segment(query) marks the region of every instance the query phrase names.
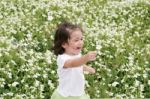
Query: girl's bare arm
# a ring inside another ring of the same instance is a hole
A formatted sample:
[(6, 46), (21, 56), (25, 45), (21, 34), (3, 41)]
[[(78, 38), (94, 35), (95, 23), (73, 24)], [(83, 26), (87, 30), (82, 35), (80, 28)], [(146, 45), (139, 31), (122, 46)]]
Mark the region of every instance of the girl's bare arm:
[(64, 65), (63, 67), (65, 68), (76, 67), (80, 66), (88, 62), (88, 61), (92, 61), (96, 59), (96, 52), (94, 51), (92, 51), (88, 53), (80, 57), (81, 58), (67, 60)]

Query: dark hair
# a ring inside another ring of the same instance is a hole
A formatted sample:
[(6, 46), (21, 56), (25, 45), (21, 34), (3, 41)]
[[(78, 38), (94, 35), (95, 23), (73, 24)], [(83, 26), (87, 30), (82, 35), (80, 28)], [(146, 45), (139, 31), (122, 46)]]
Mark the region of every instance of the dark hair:
[(52, 50), (54, 50), (54, 53), (57, 57), (58, 54), (62, 54), (66, 51), (65, 50), (62, 46), (62, 44), (67, 43), (68, 43), (68, 39), (70, 39), (70, 33), (71, 33), (76, 30), (78, 29), (82, 31), (83, 34), (83, 32), (82, 27), (81, 29), (78, 25), (67, 22), (62, 22), (64, 23), (59, 24), (56, 30), (54, 37), (54, 44)]

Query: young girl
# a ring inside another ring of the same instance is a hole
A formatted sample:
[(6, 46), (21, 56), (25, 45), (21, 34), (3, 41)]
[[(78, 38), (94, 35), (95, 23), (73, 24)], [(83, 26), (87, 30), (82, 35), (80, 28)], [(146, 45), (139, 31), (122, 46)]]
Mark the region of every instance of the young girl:
[(95, 72), (95, 69), (91, 67), (85, 65), (88, 61), (92, 61), (96, 59), (96, 52), (94, 51), (88, 52), (87, 54), (83, 55), (81, 55), (81, 51), (83, 47), (83, 31), (79, 26), (66, 22), (64, 22), (59, 25), (54, 38), (54, 45), (53, 49), (55, 54), (57, 57), (57, 63), (58, 67), (57, 71), (59, 79), (59, 84), (57, 88), (54, 92), (51, 97), (51, 99), (90, 99), (88, 95), (85, 92), (85, 80), (84, 76), (83, 71), (86, 71), (92, 74), (96, 73)]

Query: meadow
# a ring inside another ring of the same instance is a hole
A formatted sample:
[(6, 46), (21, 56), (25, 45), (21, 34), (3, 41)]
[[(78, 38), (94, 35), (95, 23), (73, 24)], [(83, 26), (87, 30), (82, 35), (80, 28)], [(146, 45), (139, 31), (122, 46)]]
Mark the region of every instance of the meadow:
[(82, 52), (84, 54), (90, 51), (97, 50), (97, 56), (96, 61), (89, 62), (88, 64), (96, 69), (96, 75), (91, 75), (85, 74), (86, 80), (86, 90), (92, 99), (109, 98), (150, 98), (150, 0), (1, 0), (0, 3), (0, 70), (0, 98), (3, 99), (50, 99), (51, 95), (57, 86), (58, 82), (58, 77), (56, 71), (57, 67), (56, 62), (56, 57), (51, 50), (53, 42), (56, 26), (63, 21), (68, 21), (81, 25), (84, 31), (84, 48)]

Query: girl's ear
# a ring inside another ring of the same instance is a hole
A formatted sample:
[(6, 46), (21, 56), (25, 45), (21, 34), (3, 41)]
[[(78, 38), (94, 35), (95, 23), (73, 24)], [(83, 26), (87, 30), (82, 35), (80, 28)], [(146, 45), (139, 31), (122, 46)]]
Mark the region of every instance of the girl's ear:
[(65, 50), (67, 46), (67, 43), (63, 43), (62, 46)]

